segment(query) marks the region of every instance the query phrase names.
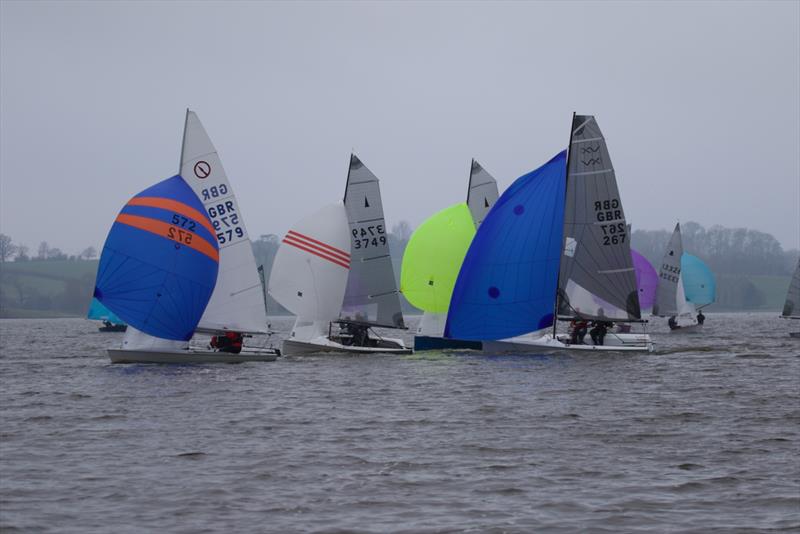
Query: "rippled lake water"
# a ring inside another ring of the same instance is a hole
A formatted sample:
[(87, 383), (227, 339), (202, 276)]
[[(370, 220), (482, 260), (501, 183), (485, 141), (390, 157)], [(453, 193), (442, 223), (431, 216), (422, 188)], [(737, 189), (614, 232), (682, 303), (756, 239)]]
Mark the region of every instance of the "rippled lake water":
[[(103, 349), (120, 342), (122, 334), (100, 334), (94, 324), (81, 320), (0, 320), (0, 530), (6, 532), (532, 532), (619, 531), (742, 532), (800, 529), (800, 340), (788, 338), (789, 325), (774, 314), (709, 314), (703, 335), (673, 335), (660, 323), (650, 328), (658, 345), (654, 354), (483, 355), (474, 353), (420, 353), (410, 356), (317, 356), (239, 365), (110, 365)], [(286, 332), (292, 320), (283, 318), (272, 324)]]

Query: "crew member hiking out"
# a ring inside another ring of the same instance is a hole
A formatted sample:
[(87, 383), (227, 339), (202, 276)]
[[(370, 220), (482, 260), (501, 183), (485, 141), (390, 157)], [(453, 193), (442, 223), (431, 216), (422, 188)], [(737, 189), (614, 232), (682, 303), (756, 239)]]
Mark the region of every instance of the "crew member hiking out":
[(213, 336), (211, 340), (211, 347), (216, 348), (219, 352), (223, 352), (237, 354), (241, 352), (243, 344), (243, 337), (241, 333), (232, 331), (227, 331), (224, 336)]

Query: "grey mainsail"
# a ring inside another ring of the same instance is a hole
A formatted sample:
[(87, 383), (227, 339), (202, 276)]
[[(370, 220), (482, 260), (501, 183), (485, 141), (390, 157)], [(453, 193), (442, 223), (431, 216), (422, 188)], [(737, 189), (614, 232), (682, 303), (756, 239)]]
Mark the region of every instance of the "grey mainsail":
[(476, 228), (479, 227), (491, 208), (499, 197), (496, 180), (473, 158), (471, 166), (469, 188), (467, 198), (467, 203), (475, 223)]
[(378, 179), (353, 153), (351, 159), (344, 202), (348, 218), (351, 242), (351, 264), (340, 319), (373, 324), (377, 326), (405, 328), (401, 310), (398, 290), (391, 259)]
[(790, 318), (796, 318), (800, 319), (800, 258), (791, 281), (783, 309), (782, 316)]
[(567, 171), (567, 179), (564, 221), (564, 245), (559, 272), (558, 311), (560, 316), (619, 321), (639, 320), (641, 316), (635, 274), (630, 249), (630, 239), (613, 168), (605, 141), (594, 116), (573, 115)]
[(660, 317), (675, 316), (681, 314), (683, 310), (679, 310), (678, 293), (682, 282), (681, 275), (681, 260), (683, 253), (680, 224), (677, 223), (663, 256), (659, 271), (659, 276), (655, 300), (652, 309), (652, 314)]

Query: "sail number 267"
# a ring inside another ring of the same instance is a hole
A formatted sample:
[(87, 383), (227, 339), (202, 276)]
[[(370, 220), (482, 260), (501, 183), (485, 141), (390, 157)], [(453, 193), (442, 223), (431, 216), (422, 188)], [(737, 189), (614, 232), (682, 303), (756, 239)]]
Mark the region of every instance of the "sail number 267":
[(387, 244), (387, 242), (383, 225), (371, 225), (369, 226), (358, 227), (352, 229), (353, 243), (354, 248), (357, 249), (372, 247), (376, 247)]
[[(624, 243), (627, 236), (626, 227), (619, 200), (615, 198), (614, 199), (594, 202), (595, 217), (598, 222), (605, 223), (600, 225), (603, 232), (602, 241), (604, 246), (616, 245)], [(623, 222), (614, 222), (619, 220)]]

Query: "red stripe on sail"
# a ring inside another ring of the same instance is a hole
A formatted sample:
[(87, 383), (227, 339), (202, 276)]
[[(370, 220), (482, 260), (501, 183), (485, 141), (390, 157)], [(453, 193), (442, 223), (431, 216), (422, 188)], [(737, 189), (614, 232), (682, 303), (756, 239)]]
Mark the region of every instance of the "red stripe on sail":
[(332, 258), (338, 261), (349, 265), (350, 261), (350, 257), (342, 257), (341, 255), (332, 253), (325, 249), (307, 241), (296, 237), (293, 235), (287, 235), (284, 240), (288, 240), (293, 243), (300, 244), (307, 248), (311, 249), (324, 256)]
[(337, 248), (300, 233), (293, 230), (288, 230), (287, 237), (292, 237), (299, 241), (305, 241), (310, 246), (314, 246), (329, 254), (336, 256), (337, 255), (342, 257), (340, 258), (349, 262), (350, 254)]
[(349, 262), (346, 262), (334, 256), (322, 253), (317, 250), (308, 247), (306, 243), (298, 241), (287, 235), (282, 242), (319, 257), (349, 270)]

